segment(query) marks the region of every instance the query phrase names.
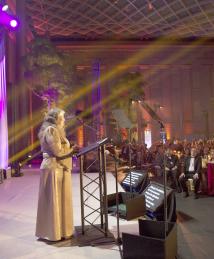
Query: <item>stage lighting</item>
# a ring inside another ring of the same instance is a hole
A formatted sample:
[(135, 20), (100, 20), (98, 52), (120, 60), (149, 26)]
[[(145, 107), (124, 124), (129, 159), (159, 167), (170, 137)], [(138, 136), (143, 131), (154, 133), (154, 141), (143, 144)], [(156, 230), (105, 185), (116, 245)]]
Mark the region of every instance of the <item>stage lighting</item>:
[(14, 19), (13, 18), (10, 22), (10, 26), (13, 28), (16, 28), (18, 26), (18, 22)]
[(13, 175), (14, 177), (18, 177), (23, 176), (23, 172), (22, 174), (21, 169), (22, 164), (18, 161), (14, 161), (11, 165), (11, 170), (13, 171)]
[(10, 14), (9, 12), (9, 8), (8, 11), (6, 5), (2, 6), (0, 4), (0, 24), (1, 24), (8, 28), (12, 29), (16, 29), (18, 26), (18, 20), (15, 16)]
[(2, 5), (2, 11), (7, 11), (9, 8), (7, 4), (6, 3), (3, 7)]

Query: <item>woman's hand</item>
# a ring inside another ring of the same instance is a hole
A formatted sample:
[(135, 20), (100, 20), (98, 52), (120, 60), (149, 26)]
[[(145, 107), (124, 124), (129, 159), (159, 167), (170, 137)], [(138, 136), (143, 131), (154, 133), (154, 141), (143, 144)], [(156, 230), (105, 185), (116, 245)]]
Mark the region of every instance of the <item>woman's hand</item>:
[(75, 154), (79, 153), (80, 150), (79, 146), (75, 145), (73, 145), (72, 148), (72, 153)]

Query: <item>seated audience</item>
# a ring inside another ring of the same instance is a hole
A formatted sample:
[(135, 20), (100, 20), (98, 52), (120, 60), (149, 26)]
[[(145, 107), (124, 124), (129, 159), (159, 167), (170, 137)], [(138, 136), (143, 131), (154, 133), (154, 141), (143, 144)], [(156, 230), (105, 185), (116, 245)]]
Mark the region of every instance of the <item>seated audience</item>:
[(201, 161), (201, 157), (198, 155), (197, 154), (196, 148), (192, 147), (191, 150), (191, 155), (185, 158), (184, 165), (184, 172), (180, 175), (179, 180), (181, 184), (183, 190), (185, 194), (184, 195), (185, 198), (189, 196), (189, 192), (188, 190), (187, 183), (188, 179), (193, 179), (194, 189), (195, 196), (194, 194), (195, 199), (197, 199), (199, 198), (198, 194), (200, 183), (201, 165), (202, 165)]
[(167, 175), (167, 179), (171, 180), (170, 187), (177, 190), (177, 192), (180, 192), (177, 176), (178, 164), (178, 159), (176, 155), (174, 155), (172, 150), (169, 146), (166, 150), (165, 163), (165, 170)]

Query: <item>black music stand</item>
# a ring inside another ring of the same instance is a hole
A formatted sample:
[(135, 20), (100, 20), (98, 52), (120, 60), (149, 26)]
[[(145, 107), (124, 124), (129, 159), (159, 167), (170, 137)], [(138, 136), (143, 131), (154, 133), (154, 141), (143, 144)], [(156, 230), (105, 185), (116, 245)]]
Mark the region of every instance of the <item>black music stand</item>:
[[(95, 246), (101, 244), (110, 243), (115, 242), (114, 236), (109, 232), (108, 227), (108, 219), (107, 196), (106, 169), (105, 144), (109, 142), (108, 137), (99, 141), (84, 148), (76, 155), (80, 160), (80, 183), (81, 205), (81, 228), (76, 228), (77, 232), (77, 238), (79, 241), (80, 246), (86, 246), (90, 245)], [(88, 153), (97, 150), (98, 154), (98, 157), (88, 168), (84, 169), (83, 164), (84, 155)], [(99, 169), (98, 176), (94, 179), (90, 176), (86, 174), (90, 166), (98, 159)], [(93, 199), (95, 201), (93, 205), (89, 205), (89, 199)], [(95, 220), (91, 221), (90, 216), (94, 216), (98, 214)], [(86, 214), (85, 208), (89, 208), (92, 212)], [(99, 191), (99, 197), (94, 196), (96, 191)], [(88, 182), (85, 185), (83, 179), (87, 178)], [(100, 224), (94, 224), (99, 218), (100, 220)], [(97, 200), (99, 203), (99, 207), (95, 208), (96, 204)], [(92, 187), (93, 183), (96, 187)], [(88, 223), (87, 227), (85, 223)], [(91, 188), (93, 190), (88, 190)]]

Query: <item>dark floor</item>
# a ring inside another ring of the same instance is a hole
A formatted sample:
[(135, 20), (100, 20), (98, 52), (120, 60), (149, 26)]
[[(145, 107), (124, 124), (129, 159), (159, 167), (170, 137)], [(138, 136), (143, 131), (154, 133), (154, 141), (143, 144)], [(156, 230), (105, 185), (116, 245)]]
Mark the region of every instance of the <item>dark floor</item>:
[(202, 196), (196, 200), (193, 198), (193, 194), (187, 198), (183, 198), (182, 194), (176, 194), (177, 206), (177, 212), (178, 220), (177, 218), (178, 228), (178, 259), (191, 259), (195, 258), (200, 259), (210, 259), (214, 258), (214, 202), (214, 197)]
[[(176, 193), (177, 222), (178, 257), (176, 258), (181, 259), (214, 259), (214, 197), (204, 195), (200, 195), (200, 199), (194, 199), (194, 193), (190, 193), (190, 196), (187, 198), (183, 198), (183, 193)], [(123, 170), (118, 176), (120, 183), (125, 175)], [(158, 182), (162, 184), (162, 179), (156, 178), (151, 179)]]

